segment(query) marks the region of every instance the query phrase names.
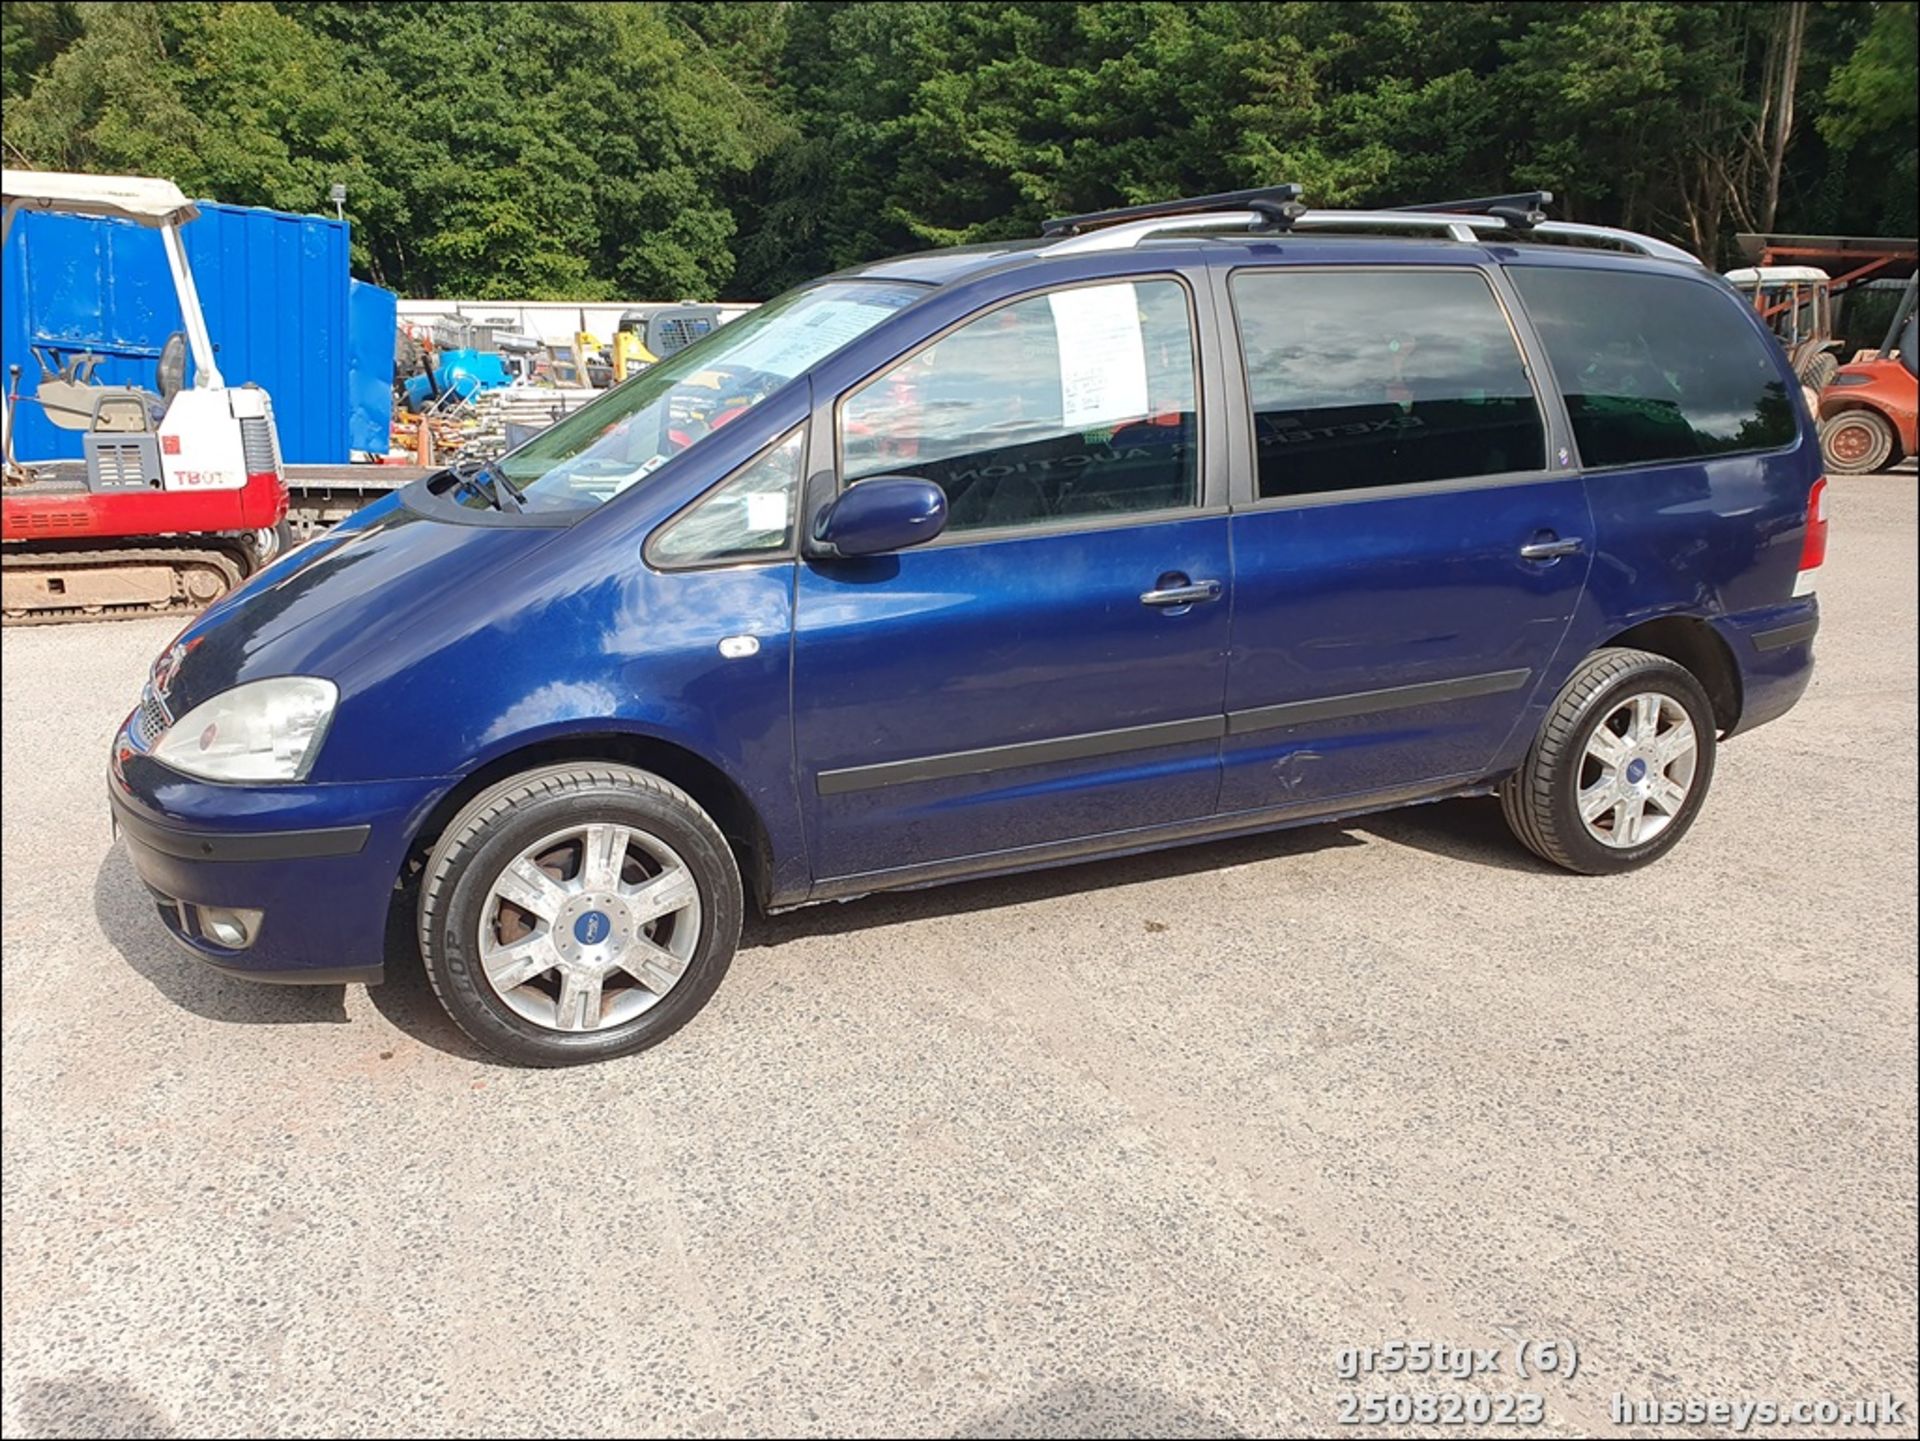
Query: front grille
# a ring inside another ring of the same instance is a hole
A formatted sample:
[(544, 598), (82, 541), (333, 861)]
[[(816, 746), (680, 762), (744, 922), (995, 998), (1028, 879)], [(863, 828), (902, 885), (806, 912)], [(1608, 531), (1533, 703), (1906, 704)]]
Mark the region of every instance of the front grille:
[(281, 465), (274, 425), (269, 417), (248, 417), (240, 420), (245, 469), (249, 476), (269, 472), (279, 472)]
[(151, 746), (172, 724), (172, 718), (163, 702), (155, 693), (150, 684), (143, 689), (134, 724), (134, 740), (144, 748)]

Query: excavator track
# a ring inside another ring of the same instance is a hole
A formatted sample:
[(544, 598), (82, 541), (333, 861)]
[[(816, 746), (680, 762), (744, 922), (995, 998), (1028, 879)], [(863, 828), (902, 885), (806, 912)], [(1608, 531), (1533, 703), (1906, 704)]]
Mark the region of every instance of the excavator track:
[(250, 556), (239, 544), (231, 548), (157, 542), (108, 549), (15, 549), (10, 546), (0, 553), (0, 616), (8, 626), (151, 618), (163, 615), (190, 616), (236, 588), (255, 567)]

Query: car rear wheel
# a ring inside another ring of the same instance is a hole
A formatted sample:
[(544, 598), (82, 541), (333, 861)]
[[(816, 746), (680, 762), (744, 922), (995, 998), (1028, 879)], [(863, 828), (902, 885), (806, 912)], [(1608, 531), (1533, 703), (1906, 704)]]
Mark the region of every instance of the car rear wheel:
[(1828, 470), (1849, 474), (1866, 473), (1884, 469), (1890, 461), (1896, 445), (1896, 436), (1890, 423), (1877, 412), (1863, 409), (1843, 411), (1823, 422), (1820, 429), (1822, 451)]
[(429, 856), (422, 884), (419, 923), (423, 961), (436, 993), (455, 1022), (479, 1045), (510, 1060), (536, 1067), (609, 1059), (653, 1046), (691, 1019), (717, 989), (738, 943), (744, 898), (737, 865), (721, 831), (689, 795), (655, 775), (622, 766), (575, 763), (544, 768), (503, 781), (479, 795), (449, 825)]
[(1636, 650), (1609, 647), (1592, 655), (1562, 690), (1520, 768), (1501, 788), (1503, 811), (1516, 836), (1543, 859), (1582, 874), (1610, 874), (1645, 866), (1675, 846), (1696, 818), (1711, 782), (1716, 752), (1716, 731), (1710, 702), (1695, 676), (1667, 658)]

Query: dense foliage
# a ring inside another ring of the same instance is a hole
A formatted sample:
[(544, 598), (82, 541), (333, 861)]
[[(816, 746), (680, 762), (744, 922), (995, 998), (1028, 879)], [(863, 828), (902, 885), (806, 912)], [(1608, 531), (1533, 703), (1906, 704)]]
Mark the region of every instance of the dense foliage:
[(815, 273), (889, 252), (1031, 232), (1043, 215), (1295, 179), (1317, 203), (1396, 203), (1541, 185), (1560, 194), (1560, 215), (1645, 228), (1724, 260), (1739, 229), (1911, 234), (1916, 230), (1916, 3), (1555, 3), (1233, 3), (658, 3), (654, 4), (8, 3), (4, 8), (4, 138), (9, 165), (168, 175), (198, 196), (326, 213), (329, 185), (344, 182), (360, 268), (405, 294), (546, 298), (762, 296)]

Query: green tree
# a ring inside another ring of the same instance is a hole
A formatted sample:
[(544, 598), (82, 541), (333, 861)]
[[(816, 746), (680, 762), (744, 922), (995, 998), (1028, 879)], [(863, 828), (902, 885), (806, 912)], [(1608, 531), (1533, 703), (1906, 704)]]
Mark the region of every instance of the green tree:
[(711, 296), (732, 274), (733, 212), (718, 198), (725, 179), (750, 168), (768, 141), (764, 104), (730, 85), (697, 30), (670, 25), (664, 8), (656, 5), (522, 4), (412, 8), (332, 4), (302, 8), (307, 22), (335, 38), (359, 70), (413, 78), (383, 117), (403, 150), (404, 191), (409, 209), (426, 221), (393, 238), (393, 267), (424, 293), (593, 299), (611, 294)]
[[(364, 116), (384, 107), (390, 88), (384, 77), (346, 74), (336, 46), (265, 5), (94, 4), (77, 8), (82, 30), (40, 73), (30, 93), (6, 107), (6, 136), (10, 155), (42, 168), (165, 175), (193, 194), (296, 211), (318, 210), (335, 180), (348, 182), (370, 223), (384, 228), (402, 219), (379, 152), (369, 150)], [(364, 265), (375, 257), (361, 246), (355, 256)]]
[(1920, 5), (1906, 1), (1875, 5), (1871, 26), (1847, 59), (1834, 70), (1825, 92), (1826, 109), (1818, 122), (1820, 133), (1852, 169), (1866, 174), (1868, 187), (1877, 194), (1875, 228), (1910, 235), (1916, 229), (1916, 192), (1920, 190), (1920, 171), (1917, 167), (1915, 137), (1920, 128)]
[(1046, 215), (1292, 179), (1318, 204), (1392, 204), (1528, 186), (1555, 190), (1562, 215), (1647, 229), (1723, 261), (1737, 229), (1914, 230), (1918, 6), (1914, 2), (1750, 4), (1732, 0), (1487, 0), (1483, 3), (983, 0), (745, 4), (700, 0), (629, 4), (75, 3), (11, 0), (1, 13), (9, 164), (165, 174), (212, 198), (325, 213), (328, 187), (346, 183), (356, 265), (408, 294), (546, 298), (762, 296), (826, 270), (903, 249), (1031, 235)]
[(46, 67), (82, 34), (82, 27), (77, 5), (70, 3), (46, 3), (42, 0), (11, 0), (0, 8), (0, 55), (5, 59), (0, 69), (0, 93), (9, 101), (26, 94)]

